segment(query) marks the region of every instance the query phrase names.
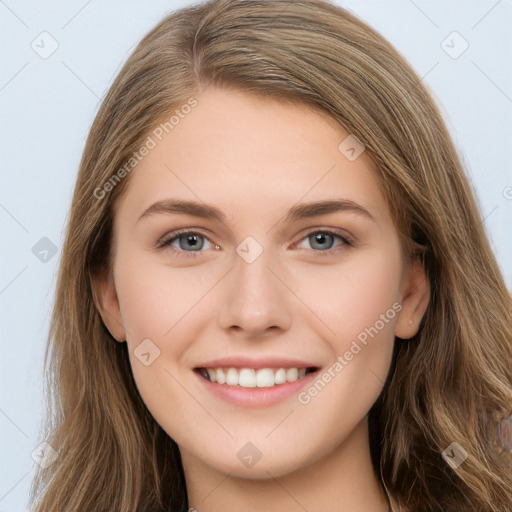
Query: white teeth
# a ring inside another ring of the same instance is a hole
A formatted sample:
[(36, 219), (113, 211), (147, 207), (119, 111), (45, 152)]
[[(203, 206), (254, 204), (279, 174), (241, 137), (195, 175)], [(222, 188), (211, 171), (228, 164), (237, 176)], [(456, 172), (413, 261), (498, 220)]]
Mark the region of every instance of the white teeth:
[(269, 387), (274, 386), (275, 382), (274, 372), (268, 368), (260, 369), (256, 372), (256, 377), (257, 387)]
[(203, 368), (200, 373), (210, 381), (233, 386), (238, 386), (250, 388), (256, 387), (260, 388), (271, 387), (286, 383), (291, 383), (306, 376), (306, 368), (280, 368), (276, 370), (269, 368), (254, 369), (248, 368)]
[(254, 370), (252, 369), (245, 368), (240, 370), (238, 381), (238, 384), (243, 387), (256, 387), (256, 374)]
[(286, 382), (286, 371), (282, 368), (280, 368), (275, 374), (274, 378), (275, 384), (282, 384)]
[(290, 368), (286, 370), (286, 376), (287, 382), (293, 382), (297, 380), (298, 378), (298, 369), (296, 368)]
[(226, 380), (226, 384), (231, 385), (238, 385), (238, 379), (239, 381), (237, 369), (233, 368), (229, 368), (227, 374)]
[(220, 368), (216, 370), (216, 380), (219, 384), (223, 384), (226, 383), (226, 376), (224, 372), (221, 368)]

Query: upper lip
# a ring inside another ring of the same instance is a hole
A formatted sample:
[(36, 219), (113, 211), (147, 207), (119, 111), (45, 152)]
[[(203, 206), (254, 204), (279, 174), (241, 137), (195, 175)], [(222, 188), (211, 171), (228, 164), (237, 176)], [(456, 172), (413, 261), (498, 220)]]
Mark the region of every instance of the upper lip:
[(318, 368), (318, 365), (303, 360), (284, 357), (277, 357), (273, 356), (254, 358), (241, 356), (237, 357), (226, 357), (207, 361), (196, 366), (196, 368), (227, 368), (231, 367), (236, 368), (255, 368), (253, 369), (268, 368)]

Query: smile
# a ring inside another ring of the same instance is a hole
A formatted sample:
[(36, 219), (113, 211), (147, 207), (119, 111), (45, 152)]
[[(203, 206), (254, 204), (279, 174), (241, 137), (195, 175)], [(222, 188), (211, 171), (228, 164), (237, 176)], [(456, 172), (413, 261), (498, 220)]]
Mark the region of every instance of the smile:
[(204, 388), (207, 393), (223, 402), (239, 407), (256, 409), (269, 407), (296, 396), (304, 387), (309, 385), (317, 377), (320, 367), (312, 365), (303, 361), (272, 358), (266, 358), (258, 360), (240, 357), (206, 362), (194, 368), (194, 373), (199, 381), (199, 385)]
[(313, 368), (300, 368), (296, 367), (286, 368), (261, 368), (257, 369), (251, 368), (231, 368), (198, 368), (199, 373), (206, 379), (212, 382), (229, 386), (237, 386), (247, 388), (267, 388), (282, 385), (286, 383), (292, 383), (303, 378), (308, 374), (316, 370)]

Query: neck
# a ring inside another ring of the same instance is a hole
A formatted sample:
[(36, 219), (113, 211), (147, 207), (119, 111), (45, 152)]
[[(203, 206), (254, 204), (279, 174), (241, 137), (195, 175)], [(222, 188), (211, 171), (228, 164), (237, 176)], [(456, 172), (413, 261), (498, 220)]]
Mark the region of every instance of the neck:
[(243, 510), (253, 512), (324, 512), (329, 509), (338, 512), (388, 512), (388, 502), (372, 466), (369, 446), (367, 417), (365, 418), (342, 444), (336, 447), (327, 455), (307, 466), (278, 478), (272, 477), (272, 471), (268, 471), (270, 478), (262, 480), (245, 479), (224, 474), (205, 464), (189, 452), (181, 452), (182, 462), (187, 484), (187, 492), (190, 510), (201, 512), (233, 512)]

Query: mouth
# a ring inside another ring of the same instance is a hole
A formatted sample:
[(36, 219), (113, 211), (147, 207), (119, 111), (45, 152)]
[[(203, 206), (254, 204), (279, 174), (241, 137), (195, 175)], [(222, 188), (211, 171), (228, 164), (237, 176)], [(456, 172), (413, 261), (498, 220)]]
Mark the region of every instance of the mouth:
[(317, 371), (317, 367), (259, 368), (215, 367), (209, 368), (203, 367), (193, 369), (205, 379), (213, 383), (229, 386), (236, 386), (246, 388), (269, 388), (281, 386), (287, 383), (292, 383), (305, 378), (308, 375)]
[(318, 374), (320, 367), (302, 365), (285, 361), (248, 362), (243, 363), (236, 361), (240, 366), (226, 365), (227, 361), (221, 361), (194, 368), (194, 372), (202, 385), (209, 394), (225, 403), (239, 407), (258, 409), (269, 407), (291, 398), (299, 393), (302, 388), (311, 384)]

